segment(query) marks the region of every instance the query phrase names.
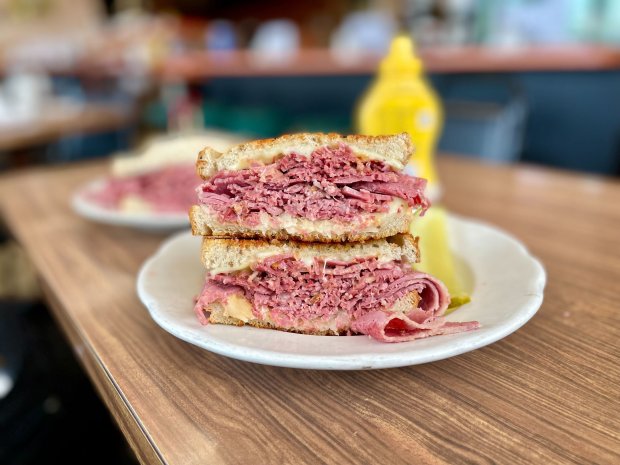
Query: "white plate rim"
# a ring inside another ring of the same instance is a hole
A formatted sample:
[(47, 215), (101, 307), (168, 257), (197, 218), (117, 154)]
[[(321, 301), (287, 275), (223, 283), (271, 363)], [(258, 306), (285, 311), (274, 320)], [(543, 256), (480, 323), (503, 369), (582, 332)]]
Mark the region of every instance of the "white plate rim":
[[(179, 232), (163, 242), (155, 253), (144, 262), (138, 274), (136, 288), (138, 296), (152, 318), (161, 328), (180, 339), (214, 353), (243, 361), (281, 367), (326, 370), (359, 370), (393, 368), (427, 363), (453, 357), (491, 344), (512, 334), (528, 322), (536, 313), (542, 304), (547, 276), (542, 263), (518, 240), (510, 234), (486, 222), (463, 217), (452, 213), (448, 215), (449, 221), (462, 222), (491, 232), (506, 241), (519, 252), (522, 258), (528, 260), (535, 270), (535, 278), (529, 282), (528, 302), (517, 315), (503, 322), (495, 331), (476, 338), (471, 338), (458, 344), (444, 344), (441, 348), (430, 351), (420, 351), (414, 350), (377, 355), (373, 355), (373, 360), (367, 360), (365, 356), (354, 359), (349, 355), (325, 357), (321, 355), (313, 355), (289, 353), (282, 353), (259, 349), (248, 350), (244, 347), (215, 340), (198, 342), (183, 331), (172, 325), (155, 310), (151, 304), (151, 297), (145, 287), (148, 273), (160, 257), (167, 253), (169, 249), (174, 247), (176, 241), (182, 240), (188, 235), (188, 231)], [(311, 336), (280, 332), (286, 336), (323, 338), (328, 336)], [(246, 327), (240, 327), (236, 330), (273, 331)], [(434, 338), (451, 338), (458, 335), (435, 336)], [(415, 344), (416, 340), (408, 343), (396, 343), (395, 345)]]

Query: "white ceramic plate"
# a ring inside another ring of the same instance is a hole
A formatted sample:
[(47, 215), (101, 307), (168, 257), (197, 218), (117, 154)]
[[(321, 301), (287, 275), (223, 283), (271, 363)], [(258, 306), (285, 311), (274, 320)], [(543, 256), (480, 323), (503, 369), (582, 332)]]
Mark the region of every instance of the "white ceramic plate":
[(179, 229), (186, 228), (189, 224), (188, 212), (172, 213), (142, 212), (129, 212), (106, 208), (94, 202), (88, 198), (86, 194), (101, 189), (105, 179), (98, 179), (84, 186), (75, 193), (72, 200), (72, 204), (74, 211), (86, 218), (94, 221), (111, 225), (130, 227), (146, 231), (154, 231), (152, 232), (179, 230)]
[(322, 336), (302, 335), (264, 329), (218, 325), (200, 326), (193, 312), (193, 299), (202, 289), (204, 271), (199, 258), (200, 238), (191, 236), (189, 232), (180, 233), (166, 241), (155, 255), (144, 264), (138, 276), (137, 289), (140, 298), (158, 325), (179, 338), (215, 353), (247, 361), (278, 366), (314, 369), (373, 369), (413, 365), (452, 357), (490, 344), (514, 332), (532, 318), (542, 303), (546, 276), (542, 265), (515, 239), (494, 227), (450, 215), (449, 224), (452, 250), (457, 251), (470, 280), (472, 301), (447, 317), (451, 321), (479, 320), (481, 328), (473, 331), (401, 343), (380, 343), (366, 336)]

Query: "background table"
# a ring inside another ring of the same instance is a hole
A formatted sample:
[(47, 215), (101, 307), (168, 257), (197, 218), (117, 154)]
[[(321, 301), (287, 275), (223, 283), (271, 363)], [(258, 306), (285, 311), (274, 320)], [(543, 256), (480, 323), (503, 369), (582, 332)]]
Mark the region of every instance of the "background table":
[(440, 167), (446, 191), (445, 202), (453, 211), (491, 222), (519, 237), (544, 264), (549, 275), (544, 304), (534, 319), (512, 336), (480, 350), (432, 364), (390, 370), (350, 372), (328, 372), (275, 368), (227, 359), (182, 342), (159, 328), (150, 318), (135, 294), (135, 276), (142, 262), (153, 253), (164, 237), (94, 224), (72, 214), (68, 198), (76, 187), (105, 171), (101, 163), (28, 171), (0, 178), (0, 207), (8, 227), (29, 253), (41, 277), (50, 306), (86, 370), (142, 463), (196, 464), (217, 463), (405, 463), (430, 464), (483, 463), (620, 463), (620, 185), (616, 182), (525, 167), (490, 167), (454, 158), (444, 158)]
[(66, 103), (55, 103), (44, 107), (37, 119), (12, 126), (0, 127), (0, 151), (13, 150), (35, 145), (48, 143), (67, 136), (67, 134), (76, 134), (108, 131), (128, 126), (135, 117), (134, 112), (118, 105), (101, 104), (73, 105)]

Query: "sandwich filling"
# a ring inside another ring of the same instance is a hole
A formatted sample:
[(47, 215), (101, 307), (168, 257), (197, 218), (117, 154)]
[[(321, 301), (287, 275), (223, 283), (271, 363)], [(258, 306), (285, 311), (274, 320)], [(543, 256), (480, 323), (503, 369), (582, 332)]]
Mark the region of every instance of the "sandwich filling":
[[(346, 144), (317, 149), (308, 157), (294, 153), (284, 156), (273, 163), (265, 165), (256, 163), (248, 168), (236, 171), (220, 171), (198, 188), (199, 202), (216, 213), (220, 222), (237, 224), (254, 228), (265, 222), (265, 214), (271, 219), (286, 218), (301, 218), (313, 221), (325, 220), (346, 223), (359, 219), (360, 215), (387, 213), (396, 205), (407, 206), (425, 211), (430, 205), (423, 192), (427, 181), (397, 172), (385, 162), (376, 160), (360, 160)], [(398, 198), (403, 201), (395, 203)]]
[(88, 193), (88, 198), (107, 209), (134, 210), (148, 210), (162, 212), (186, 212), (194, 202), (195, 196), (195, 189), (199, 181), (195, 172), (195, 167), (191, 164), (184, 164), (170, 166), (157, 170), (134, 176), (120, 177), (107, 179), (101, 188)]
[[(227, 315), (239, 319), (241, 323), (259, 323), (280, 329), (311, 333), (350, 334), (365, 334), (383, 342), (401, 342), (436, 335), (470, 330), (478, 327), (478, 322), (456, 323), (446, 322), (442, 316), (448, 306), (450, 299), (446, 288), (441, 282), (423, 273), (417, 272), (400, 261), (381, 261), (374, 257), (349, 261), (314, 259), (311, 264), (298, 260), (291, 254), (282, 254), (269, 257), (245, 270), (208, 276), (194, 309), (201, 324), (209, 323), (209, 312), (214, 305), (237, 307), (237, 314), (231, 308)], [(245, 301), (246, 308), (239, 303)]]

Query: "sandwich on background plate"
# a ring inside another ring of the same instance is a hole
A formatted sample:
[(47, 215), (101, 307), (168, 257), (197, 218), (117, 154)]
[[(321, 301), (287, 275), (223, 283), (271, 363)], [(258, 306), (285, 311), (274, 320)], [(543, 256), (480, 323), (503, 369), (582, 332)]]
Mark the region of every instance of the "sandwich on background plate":
[(414, 271), (412, 266), (418, 259), (417, 239), (405, 234), (388, 238), (348, 244), (329, 244), (204, 237), (200, 256), (207, 270), (206, 282), (195, 306), (196, 315), (202, 324), (214, 323), (233, 325), (248, 325), (314, 335), (364, 334), (382, 342), (403, 342), (435, 335), (461, 332), (477, 328), (478, 322), (447, 322), (443, 317), (450, 300), (447, 290), (440, 281), (424, 273)]
[(186, 213), (195, 200), (195, 190), (201, 181), (196, 174), (195, 162), (197, 153), (206, 145), (223, 150), (239, 142), (238, 138), (224, 133), (214, 132), (199, 132), (201, 133), (179, 134), (154, 137), (138, 154), (124, 154), (114, 157), (112, 164), (112, 176), (104, 180), (98, 188), (88, 192), (87, 197), (94, 202), (108, 209), (138, 213), (148, 212), (171, 213)]
[(190, 217), (194, 234), (206, 236), (221, 236), (326, 242), (358, 241), (388, 237), (400, 233), (406, 233), (416, 212), (424, 212), (430, 204), (424, 194), (426, 180), (401, 173), (413, 149), (409, 135), (403, 134), (387, 136), (342, 136), (335, 134), (298, 134), (241, 144), (223, 151), (208, 147), (200, 153), (197, 164), (197, 171), (204, 181), (198, 190), (198, 204), (192, 207)]

